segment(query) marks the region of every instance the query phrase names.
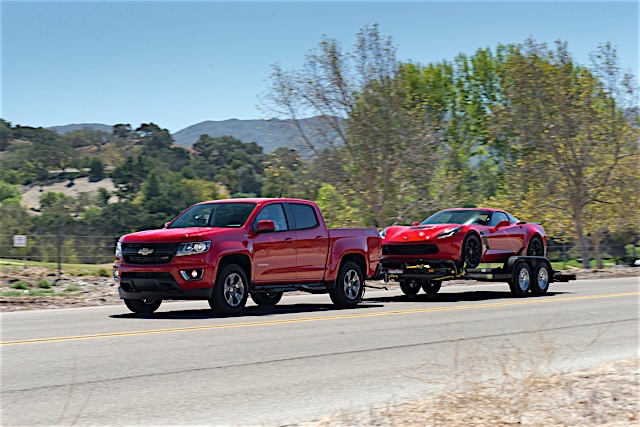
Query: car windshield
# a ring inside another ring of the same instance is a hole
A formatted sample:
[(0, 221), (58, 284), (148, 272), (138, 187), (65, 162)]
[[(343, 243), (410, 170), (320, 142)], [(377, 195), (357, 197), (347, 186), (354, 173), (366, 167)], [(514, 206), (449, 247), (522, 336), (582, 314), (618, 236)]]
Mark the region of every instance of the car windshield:
[(430, 224), (462, 224), (467, 225), (471, 224), (482, 225), (487, 225), (491, 215), (491, 211), (475, 210), (444, 210), (446, 211), (441, 211), (431, 216), (422, 222), (421, 225)]
[(193, 206), (186, 211), (172, 222), (168, 228), (205, 227), (212, 227), (235, 228), (242, 227), (251, 213), (255, 209), (256, 203), (210, 203), (208, 204), (201, 204)]

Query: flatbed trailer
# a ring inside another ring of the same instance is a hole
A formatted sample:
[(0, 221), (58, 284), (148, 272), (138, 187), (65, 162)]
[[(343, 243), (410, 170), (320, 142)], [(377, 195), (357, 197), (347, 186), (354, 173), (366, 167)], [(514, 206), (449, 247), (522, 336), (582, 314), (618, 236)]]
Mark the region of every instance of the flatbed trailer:
[(453, 261), (422, 259), (383, 259), (381, 263), (381, 275), (386, 284), (391, 280), (399, 282), (402, 290), (406, 295), (415, 295), (422, 289), (428, 294), (434, 294), (438, 292), (443, 281), (454, 280), (472, 280), (488, 282), (508, 282), (512, 295), (519, 297), (524, 297), (530, 294), (535, 295), (545, 294), (548, 290), (550, 283), (557, 282), (566, 282), (577, 279), (575, 275), (561, 273), (552, 269), (550, 261), (546, 257), (536, 256), (511, 256), (502, 266), (493, 268), (463, 268)]

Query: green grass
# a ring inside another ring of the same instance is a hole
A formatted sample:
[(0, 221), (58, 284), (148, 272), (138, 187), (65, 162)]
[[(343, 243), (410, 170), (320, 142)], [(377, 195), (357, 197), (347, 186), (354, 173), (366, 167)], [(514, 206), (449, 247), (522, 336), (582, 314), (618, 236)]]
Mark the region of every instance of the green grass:
[(79, 287), (74, 285), (69, 285), (64, 289), (66, 293), (67, 292), (74, 292), (79, 290)]
[(37, 284), (39, 288), (44, 289), (49, 289), (53, 286), (56, 285), (54, 284), (56, 283), (44, 280), (43, 281), (39, 281)]
[(20, 281), (9, 284), (11, 285), (9, 286), (14, 289), (24, 290), (28, 290), (30, 289), (29, 285), (23, 282)]
[[(62, 273), (74, 276), (90, 276), (109, 277), (112, 268), (112, 264), (67, 264), (61, 264)], [(51, 262), (28, 261), (12, 259), (2, 259), (0, 262), (0, 269), (6, 269), (10, 271), (15, 271), (15, 268), (26, 267), (37, 267), (46, 269), (49, 273), (57, 273), (57, 263)]]
[(3, 291), (5, 292), (0, 292), (0, 296), (9, 297), (13, 297), (24, 296), (25, 294), (24, 292), (18, 291)]

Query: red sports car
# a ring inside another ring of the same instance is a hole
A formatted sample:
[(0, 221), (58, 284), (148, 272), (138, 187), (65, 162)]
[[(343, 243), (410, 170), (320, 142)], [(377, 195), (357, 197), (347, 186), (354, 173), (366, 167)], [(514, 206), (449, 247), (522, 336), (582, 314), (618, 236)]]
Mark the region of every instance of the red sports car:
[(481, 263), (506, 262), (512, 255), (545, 256), (546, 250), (546, 235), (542, 226), (536, 223), (521, 222), (505, 211), (486, 208), (444, 210), (436, 213), (420, 223), (416, 223), (412, 226), (391, 226), (380, 232), (383, 239), (383, 249), (382, 260), (387, 262), (417, 260), (442, 260), (453, 261), (460, 267), (475, 268)]

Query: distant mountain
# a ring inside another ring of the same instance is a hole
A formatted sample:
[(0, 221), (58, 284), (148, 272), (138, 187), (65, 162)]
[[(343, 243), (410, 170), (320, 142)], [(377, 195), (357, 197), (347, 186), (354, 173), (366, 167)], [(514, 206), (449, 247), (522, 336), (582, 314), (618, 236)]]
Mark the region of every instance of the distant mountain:
[[(263, 148), (264, 153), (269, 153), (280, 147), (286, 147), (297, 148), (302, 151), (306, 148), (298, 130), (292, 121), (275, 119), (265, 120), (248, 120), (230, 119), (222, 121), (206, 121), (192, 125), (173, 134), (172, 137), (177, 144), (190, 147), (204, 134), (214, 137), (228, 135), (245, 142), (255, 142)], [(320, 118), (316, 117), (300, 120), (301, 125), (307, 133), (314, 146), (326, 146), (327, 138), (337, 142), (338, 136), (333, 130), (327, 130), (325, 136), (320, 135), (319, 131), (322, 127)], [(113, 126), (95, 123), (83, 123), (49, 127), (50, 129), (62, 134), (87, 128), (112, 133)]]
[[(247, 120), (232, 119), (221, 121), (207, 121), (192, 125), (172, 135), (177, 144), (191, 147), (203, 133), (213, 137), (229, 135), (244, 142), (254, 142), (263, 147), (264, 153), (269, 153), (279, 147), (292, 147), (305, 148), (298, 130), (292, 121), (275, 119), (267, 120)], [(319, 146), (326, 145), (326, 138), (337, 141), (338, 135), (333, 131), (327, 131), (327, 137), (320, 136), (317, 130), (321, 122), (320, 118), (315, 117), (301, 120), (301, 125), (307, 130), (314, 145)]]
[(102, 124), (96, 123), (82, 123), (80, 124), (73, 124), (58, 126), (53, 126), (48, 128), (62, 135), (66, 133), (85, 129), (89, 129), (103, 131), (111, 134), (113, 127), (109, 125)]

